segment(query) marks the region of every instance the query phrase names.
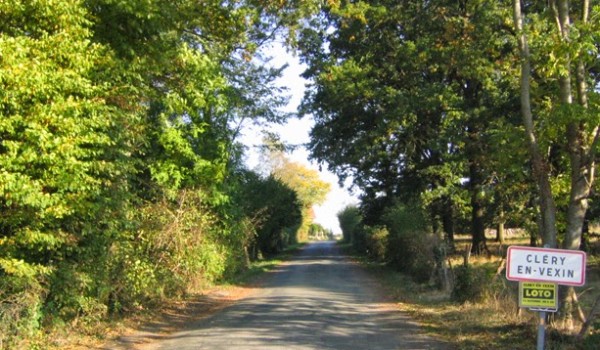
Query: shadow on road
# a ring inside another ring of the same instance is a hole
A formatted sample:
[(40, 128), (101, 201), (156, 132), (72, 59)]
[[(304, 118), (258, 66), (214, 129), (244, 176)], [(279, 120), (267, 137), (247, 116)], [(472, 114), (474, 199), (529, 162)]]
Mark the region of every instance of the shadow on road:
[(140, 347), (133, 346), (143, 338), (131, 337), (125, 340), (132, 346), (124, 348), (171, 350), (202, 349), (218, 350), (223, 349), (247, 350), (290, 349), (359, 349), (382, 350), (405, 349), (448, 349), (447, 345), (423, 335), (418, 325), (395, 309), (393, 303), (389, 302), (376, 281), (359, 266), (341, 253), (335, 242), (318, 242), (307, 245), (295, 256), (267, 274), (262, 284), (249, 296), (208, 317), (194, 320), (191, 316), (188, 322), (178, 327), (181, 331), (170, 334), (145, 334), (145, 341), (154, 340), (153, 344)]
[(308, 245), (295, 257), (271, 272), (260, 291), (213, 316), (191, 325), (188, 331), (175, 334), (162, 344), (160, 349), (370, 349), (447, 349), (443, 345), (423, 335), (416, 324), (397, 312), (390, 303), (386, 303), (385, 296), (374, 280), (363, 271), (359, 266), (343, 255), (334, 242), (319, 242)]
[(327, 300), (316, 297), (278, 297), (252, 298), (233, 306), (220, 315), (205, 320), (195, 325), (194, 329), (173, 336), (163, 349), (263, 349), (267, 348), (290, 349), (432, 349), (431, 339), (419, 336), (418, 326), (403, 318), (399, 318), (397, 312), (390, 310), (383, 310), (376, 305), (370, 304), (353, 303), (351, 299), (341, 300)]

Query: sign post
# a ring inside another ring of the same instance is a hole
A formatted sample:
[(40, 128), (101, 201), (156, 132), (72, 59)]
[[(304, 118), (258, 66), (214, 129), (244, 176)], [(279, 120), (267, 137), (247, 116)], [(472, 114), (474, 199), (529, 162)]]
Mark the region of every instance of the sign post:
[(508, 248), (507, 259), (506, 277), (508, 280), (519, 281), (519, 306), (528, 308), (533, 311), (539, 311), (537, 350), (544, 350), (546, 312), (556, 312), (558, 308), (558, 284), (576, 286), (581, 286), (585, 284), (585, 278), (586, 256), (585, 252), (572, 250), (512, 246)]
[(546, 316), (546, 312), (544, 311), (540, 311), (539, 314), (538, 332), (537, 335), (537, 346), (536, 350), (544, 350), (545, 340), (545, 330)]

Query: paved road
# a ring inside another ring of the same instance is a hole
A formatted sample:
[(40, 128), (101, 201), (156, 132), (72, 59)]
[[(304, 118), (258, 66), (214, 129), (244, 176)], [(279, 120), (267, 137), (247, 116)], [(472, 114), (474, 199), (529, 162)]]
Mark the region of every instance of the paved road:
[(342, 255), (334, 242), (320, 242), (307, 245), (295, 258), (279, 267), (258, 292), (210, 317), (202, 320), (186, 331), (173, 334), (161, 343), (158, 349), (169, 350), (202, 349), (211, 350), (228, 349), (242, 350), (293, 349), (366, 349), (379, 350), (408, 349), (446, 349), (447, 347), (421, 334), (417, 326), (406, 317), (384, 304), (381, 294), (371, 278), (355, 264)]

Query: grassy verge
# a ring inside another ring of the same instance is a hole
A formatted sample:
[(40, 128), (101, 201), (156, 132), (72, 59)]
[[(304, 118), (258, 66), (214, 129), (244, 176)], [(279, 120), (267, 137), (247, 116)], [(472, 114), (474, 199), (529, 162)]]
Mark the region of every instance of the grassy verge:
[(258, 278), (264, 274), (270, 271), (283, 262), (288, 260), (300, 249), (306, 244), (304, 243), (297, 243), (299, 244), (292, 245), (286, 248), (280, 253), (275, 256), (259, 260), (251, 263), (248, 269), (240, 272), (228, 280), (220, 281), (219, 286), (226, 286), (235, 285), (240, 286), (251, 285), (258, 282)]
[[(398, 309), (409, 314), (421, 324), (426, 332), (433, 336), (446, 341), (457, 349), (534, 349), (536, 345), (538, 314), (518, 307), (518, 283), (506, 281), (504, 272), (496, 273), (501, 263), (501, 256), (471, 257), (470, 265), (483, 279), (479, 281), (484, 289), (481, 299), (475, 302), (458, 303), (451, 300), (451, 291), (442, 291), (431, 285), (417, 284), (409, 277), (380, 264), (372, 263), (359, 258), (367, 269), (381, 282), (397, 305)], [(582, 340), (577, 340), (575, 336), (556, 331), (557, 325), (553, 324), (549, 326), (546, 335), (546, 349), (597, 349), (600, 342), (600, 323), (596, 321), (596, 330)], [(586, 315), (593, 301), (600, 293), (600, 280), (598, 270), (598, 256), (592, 256), (588, 263), (588, 278), (585, 286), (576, 290), (579, 295), (582, 309)], [(462, 257), (458, 254), (449, 258), (455, 272), (462, 263)], [(580, 325), (576, 324), (575, 330), (579, 330)]]
[(408, 313), (422, 324), (426, 332), (451, 344), (460, 349), (531, 349), (535, 344), (535, 329), (531, 315), (517, 315), (516, 306), (505, 301), (495, 300), (490, 300), (473, 303), (469, 302), (462, 304), (452, 302), (448, 292), (441, 291), (429, 286), (417, 285), (408, 277), (381, 266), (374, 267), (369, 267), (391, 293), (400, 310)]

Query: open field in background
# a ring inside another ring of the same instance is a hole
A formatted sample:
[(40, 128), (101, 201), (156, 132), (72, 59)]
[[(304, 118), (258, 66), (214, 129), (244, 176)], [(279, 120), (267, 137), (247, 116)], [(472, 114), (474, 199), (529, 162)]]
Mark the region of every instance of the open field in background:
[[(506, 281), (504, 269), (499, 270), (509, 245), (528, 245), (530, 240), (527, 236), (515, 234), (509, 236), (503, 246), (494, 241), (495, 235), (490, 231), (488, 246), (492, 255), (470, 256), (469, 265), (484, 276), (482, 282), (484, 290), (482, 300), (477, 302), (467, 302), (463, 304), (451, 301), (450, 291), (441, 291), (433, 286), (416, 284), (408, 277), (379, 264), (365, 262), (366, 266), (379, 278), (397, 304), (399, 309), (408, 313), (420, 322), (430, 334), (441, 338), (456, 345), (457, 349), (535, 349), (537, 333), (537, 313), (518, 308), (518, 282)], [(597, 235), (592, 235), (587, 263), (585, 286), (575, 288), (581, 308), (587, 318), (593, 303), (600, 295), (600, 240)], [(555, 330), (562, 325), (553, 323), (548, 327), (546, 335), (546, 349), (597, 349), (600, 342), (600, 319), (596, 318), (593, 331), (582, 341), (577, 341), (574, 336), (565, 336)], [(462, 265), (464, 260), (464, 251), (469, 248), (470, 236), (457, 235), (456, 240), (456, 252), (448, 257), (448, 262), (453, 270)], [(579, 331), (582, 322), (575, 319), (575, 332)]]

